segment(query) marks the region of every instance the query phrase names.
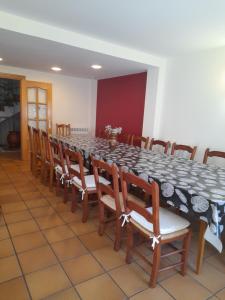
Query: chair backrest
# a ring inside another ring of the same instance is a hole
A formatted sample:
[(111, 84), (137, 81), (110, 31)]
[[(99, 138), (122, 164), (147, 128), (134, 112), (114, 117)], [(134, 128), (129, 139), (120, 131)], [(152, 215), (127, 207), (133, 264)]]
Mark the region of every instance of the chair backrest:
[(63, 174), (65, 174), (66, 173), (64, 159), (62, 150), (62, 146), (60, 142), (56, 141), (56, 140), (51, 138), (50, 141), (50, 149), (51, 153), (50, 155), (52, 162), (52, 164), (56, 167), (58, 164), (62, 169)]
[(136, 146), (138, 146), (142, 148), (147, 149), (148, 147), (149, 141), (149, 137), (138, 136), (136, 135), (132, 135), (131, 140), (131, 145)]
[(29, 125), (28, 124), (28, 129), (29, 143), (29, 150), (32, 154), (33, 152), (33, 131), (31, 126)]
[(225, 158), (225, 152), (219, 151), (214, 151), (213, 149), (211, 152), (209, 148), (207, 148), (204, 155), (203, 163), (206, 164), (207, 164), (209, 156), (210, 157), (216, 157)]
[(191, 146), (179, 144), (173, 143), (172, 146), (171, 155), (175, 155), (175, 156), (183, 158), (187, 158), (187, 153), (188, 155), (190, 160), (193, 160), (195, 156), (197, 150), (197, 146), (191, 147)]
[[(159, 189), (158, 185), (154, 180), (151, 184), (139, 177), (133, 174), (127, 172), (121, 171), (120, 174), (122, 189), (123, 198), (127, 209), (131, 211), (135, 211), (141, 215), (149, 222), (153, 224), (153, 227), (154, 235), (157, 236), (160, 234), (159, 221)], [(144, 191), (146, 195), (150, 195), (151, 196), (152, 206), (152, 213), (148, 212), (145, 208), (139, 205), (135, 202), (129, 200), (128, 191), (128, 185), (133, 184), (140, 188)]]
[[(170, 143), (168, 140), (167, 142), (160, 140), (156, 140), (152, 138), (150, 144), (150, 150), (154, 151), (155, 145), (158, 148), (157, 146), (159, 146), (163, 149), (163, 153), (167, 154), (170, 144)], [(161, 151), (156, 151), (159, 152)]]
[(33, 140), (33, 151), (35, 155), (39, 155), (41, 158), (41, 145), (40, 130), (35, 128), (34, 127), (32, 131), (34, 133), (32, 134)]
[[(79, 152), (74, 151), (70, 149), (65, 149), (64, 152), (67, 166), (69, 175), (71, 180), (75, 176), (80, 179), (82, 184), (82, 189), (85, 190), (86, 188), (85, 178), (84, 171), (84, 161), (81, 153)], [(78, 170), (73, 168), (72, 165), (75, 163), (79, 165), (79, 172)]]
[(51, 163), (51, 157), (50, 144), (49, 140), (48, 133), (44, 131), (41, 131), (41, 140), (43, 157), (47, 162)]
[[(92, 163), (94, 174), (98, 197), (100, 200), (104, 194), (110, 195), (115, 200), (116, 214), (120, 216), (122, 211), (119, 199), (119, 179), (117, 166), (114, 164), (109, 165), (109, 164), (103, 161), (99, 160), (96, 159), (92, 157)], [(106, 185), (99, 181), (99, 174), (104, 170), (112, 179), (112, 184), (110, 185)]]
[(69, 124), (65, 124), (64, 129), (66, 137), (67, 136), (71, 135), (71, 125)]
[(71, 134), (71, 128), (70, 124), (56, 124), (56, 134), (60, 136), (67, 136)]
[(120, 133), (122, 134), (118, 135), (118, 140), (121, 144), (122, 143), (130, 145), (131, 143), (131, 135), (127, 133)]

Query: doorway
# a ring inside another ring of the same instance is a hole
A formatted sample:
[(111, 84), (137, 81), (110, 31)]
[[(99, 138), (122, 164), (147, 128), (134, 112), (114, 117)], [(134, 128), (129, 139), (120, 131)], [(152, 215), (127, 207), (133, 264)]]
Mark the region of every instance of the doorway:
[(1, 95), (1, 110), (0, 114), (2, 115), (0, 126), (0, 157), (4, 158), (15, 159), (21, 159), (22, 152), (21, 149), (21, 87), (21, 81), (25, 79), (25, 76), (4, 73), (0, 73), (0, 77), (1, 89), (0, 93)]
[(12, 78), (0, 78), (0, 155), (6, 156), (20, 158), (20, 98), (20, 80)]
[[(52, 123), (52, 87), (51, 83), (39, 82), (33, 81), (29, 81), (25, 80), (25, 76), (12, 74), (0, 73), (0, 79), (9, 80), (13, 80), (19, 88), (17, 99), (19, 99), (19, 103), (17, 109), (19, 109), (17, 116), (14, 118), (18, 118), (17, 125), (8, 130), (9, 129), (4, 129), (3, 131), (7, 141), (7, 146), (5, 142), (5, 144), (1, 149), (6, 149), (3, 151), (10, 151), (8, 152), (0, 152), (0, 157), (1, 154), (10, 158), (16, 159), (29, 160), (29, 140), (27, 124), (38, 129), (48, 131), (46, 132), (51, 133)], [(18, 142), (16, 146), (11, 144), (10, 146), (8, 143), (8, 139), (15, 140), (15, 135)], [(14, 131), (9, 138), (8, 137), (9, 131)], [(9, 155), (4, 155), (6, 153)]]

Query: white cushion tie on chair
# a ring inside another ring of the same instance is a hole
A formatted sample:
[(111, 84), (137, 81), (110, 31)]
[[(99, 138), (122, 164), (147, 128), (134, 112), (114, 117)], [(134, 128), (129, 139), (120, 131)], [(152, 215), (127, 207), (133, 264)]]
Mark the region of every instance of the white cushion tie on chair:
[[(131, 213), (125, 214), (125, 213), (120, 216), (120, 219), (123, 218), (122, 225), (121, 224), (122, 228), (125, 224), (125, 223), (129, 223), (129, 219), (132, 215), (132, 212), (134, 211), (129, 212)], [(159, 240), (161, 236), (162, 235), (158, 235), (157, 238), (154, 234), (150, 234), (149, 238), (152, 239), (152, 248), (154, 249), (156, 244), (159, 244)]]
[[(64, 184), (64, 180), (65, 176), (67, 176), (69, 174), (68, 169), (66, 164), (65, 167), (65, 173), (63, 173), (62, 167), (59, 165), (58, 164), (55, 168), (56, 173), (61, 174), (60, 180), (62, 184)], [(80, 173), (80, 168), (79, 164), (73, 164), (75, 165), (71, 165), (71, 168)], [(84, 167), (84, 173), (87, 173), (88, 171), (88, 169)], [(69, 186), (70, 182), (71, 183), (69, 179), (67, 182)]]
[[(74, 176), (71, 181), (71, 183), (78, 187), (81, 192), (82, 190), (82, 201), (84, 196), (86, 192), (87, 191), (96, 190), (96, 187), (94, 175), (86, 175), (85, 177), (84, 175), (86, 187), (87, 188), (83, 189), (81, 180), (78, 177)], [(111, 183), (103, 177), (101, 176), (99, 176), (99, 182), (105, 185), (109, 185)]]
[(129, 223), (129, 218), (131, 215), (131, 213), (125, 214), (124, 212), (122, 215), (121, 213), (120, 219), (123, 218), (123, 220), (121, 225), (122, 227), (126, 224), (124, 223)]
[(159, 244), (160, 241), (159, 240), (161, 237), (161, 235), (159, 235), (156, 237), (155, 235), (151, 236), (150, 234), (150, 239), (152, 239), (152, 245), (151, 245), (154, 251), (155, 245), (155, 244)]
[(62, 170), (61, 166), (57, 165), (55, 168), (55, 172), (61, 175), (60, 180), (63, 185), (64, 183), (64, 179), (67, 174), (62, 172)]

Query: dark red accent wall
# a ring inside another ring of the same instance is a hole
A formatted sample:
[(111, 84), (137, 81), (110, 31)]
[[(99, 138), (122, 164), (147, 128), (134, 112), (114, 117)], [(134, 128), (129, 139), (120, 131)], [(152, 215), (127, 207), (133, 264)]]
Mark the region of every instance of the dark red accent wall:
[(123, 128), (123, 132), (126, 132), (132, 134), (141, 135), (142, 133), (145, 98), (146, 85), (147, 73), (141, 73), (123, 76), (100, 80), (98, 81), (97, 92), (96, 126), (96, 133), (103, 129), (107, 124), (114, 126)]

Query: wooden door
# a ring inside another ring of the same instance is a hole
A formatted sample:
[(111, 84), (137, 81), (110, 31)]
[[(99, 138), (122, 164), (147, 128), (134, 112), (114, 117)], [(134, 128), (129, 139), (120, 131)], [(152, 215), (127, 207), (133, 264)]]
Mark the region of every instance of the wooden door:
[(21, 83), (21, 155), (23, 160), (29, 159), (29, 139), (27, 125), (40, 129), (47, 131), (49, 133), (51, 133), (52, 127), (52, 86), (50, 83), (46, 83), (33, 81), (22, 80)]

